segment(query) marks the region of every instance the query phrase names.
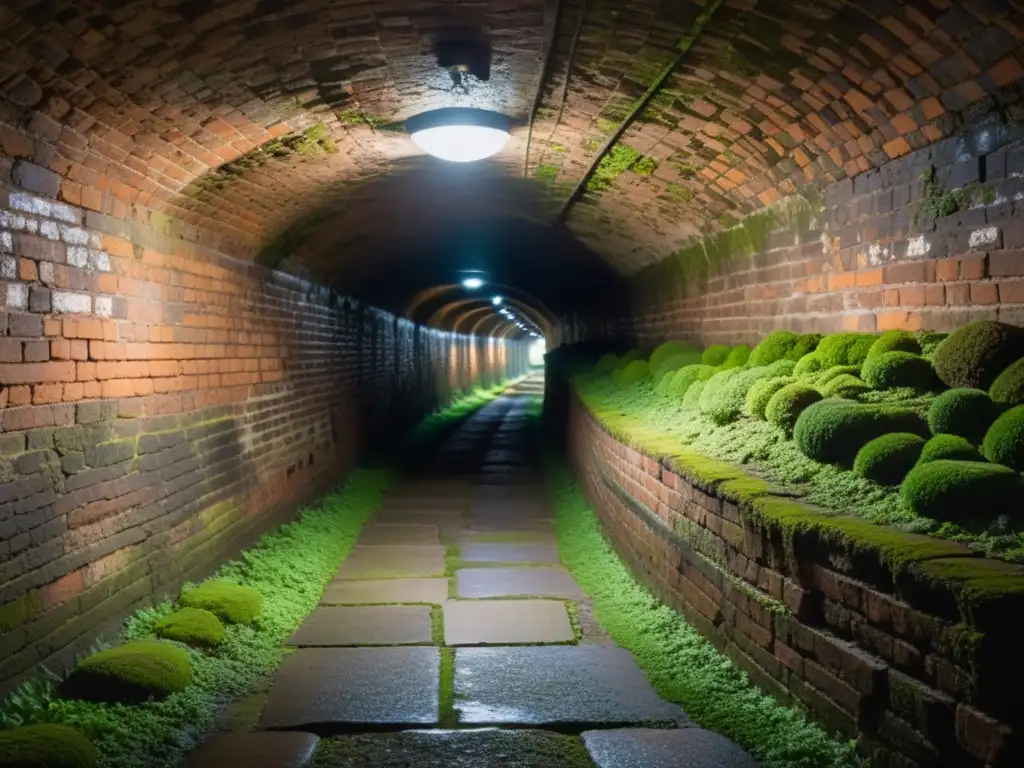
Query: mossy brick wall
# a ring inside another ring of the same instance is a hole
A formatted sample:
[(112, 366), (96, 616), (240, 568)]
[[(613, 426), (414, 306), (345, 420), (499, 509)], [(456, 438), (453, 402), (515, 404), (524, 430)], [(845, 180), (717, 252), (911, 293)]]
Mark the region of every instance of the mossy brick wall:
[(200, 577), (259, 534), (294, 515), (300, 503), (339, 479), (371, 438), (381, 442), (425, 412), (446, 403), (453, 391), (495, 381), (526, 369), (524, 346), (428, 330), (341, 297), (322, 287), (100, 214), (23, 192), (0, 188), (0, 661), (0, 688), (42, 664), (58, 667), (131, 610), (177, 588), (184, 579)]
[(896, 328), (948, 330), (978, 317), (1024, 323), (1024, 130), (1018, 122), (987, 117), (967, 130), (825, 188), (824, 195), (801, 201), (796, 214), (780, 215), (766, 237), (756, 226), (734, 228), (725, 249), (708, 240), (709, 270), (699, 245), (634, 277), (635, 318), (625, 322), (622, 330), (648, 345), (675, 336), (706, 344), (752, 342), (779, 328), (824, 333), (842, 330), (883, 331)]
[(1021, 709), (1015, 692), (1006, 689), (1020, 665), (1010, 651), (967, 661), (968, 653), (946, 637), (967, 637), (948, 611), (936, 609), (912, 588), (898, 588), (884, 570), (867, 566), (871, 556), (855, 562), (840, 548), (783, 539), (752, 526), (732, 503), (694, 486), (672, 467), (618, 441), (601, 426), (579, 400), (569, 398), (568, 450), (575, 472), (614, 547), (638, 577), (665, 603), (680, 611), (711, 642), (748, 673), (756, 684), (782, 700), (805, 705), (822, 724), (859, 744), (878, 766), (1017, 766), (1021, 757)]

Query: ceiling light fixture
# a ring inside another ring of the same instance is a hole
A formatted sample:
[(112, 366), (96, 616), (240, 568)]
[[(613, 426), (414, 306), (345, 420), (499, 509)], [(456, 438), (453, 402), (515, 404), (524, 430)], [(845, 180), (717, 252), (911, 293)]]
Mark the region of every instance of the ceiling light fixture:
[(492, 304), (496, 306), (497, 306), (501, 305), (503, 300), (501, 296), (500, 295), (496, 295), (492, 297)]
[(511, 119), (499, 113), (475, 108), (443, 108), (422, 113), (407, 120), (406, 126), (414, 143), (426, 153), (450, 162), (473, 162), (492, 156), (504, 148), (510, 137)]
[(483, 279), (476, 277), (470, 277), (463, 279), (462, 284), (466, 289), (473, 290), (478, 289), (484, 285)]

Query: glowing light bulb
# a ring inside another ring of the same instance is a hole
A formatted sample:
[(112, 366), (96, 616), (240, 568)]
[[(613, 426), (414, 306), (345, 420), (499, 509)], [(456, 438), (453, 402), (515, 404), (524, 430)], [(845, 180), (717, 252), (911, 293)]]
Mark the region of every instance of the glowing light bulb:
[(506, 145), (510, 137), (510, 133), (494, 128), (470, 125), (451, 125), (426, 129), (411, 134), (412, 141), (423, 151), (437, 158), (451, 162), (465, 163), (479, 161), (500, 152)]
[(477, 289), (483, 286), (484, 282), (481, 278), (473, 277), (463, 279), (462, 284), (467, 289), (473, 290)]

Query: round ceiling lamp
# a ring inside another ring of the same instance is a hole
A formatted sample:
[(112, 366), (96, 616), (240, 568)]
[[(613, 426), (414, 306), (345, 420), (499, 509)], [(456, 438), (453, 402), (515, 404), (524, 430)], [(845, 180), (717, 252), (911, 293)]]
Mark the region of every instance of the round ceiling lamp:
[(499, 113), (475, 108), (454, 107), (429, 111), (407, 119), (406, 126), (414, 143), (426, 153), (443, 160), (462, 163), (478, 161), (494, 155), (505, 147), (510, 137), (511, 119)]

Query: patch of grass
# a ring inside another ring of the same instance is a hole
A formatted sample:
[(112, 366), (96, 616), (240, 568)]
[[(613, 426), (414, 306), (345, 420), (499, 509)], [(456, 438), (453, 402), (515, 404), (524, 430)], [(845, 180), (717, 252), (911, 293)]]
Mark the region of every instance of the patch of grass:
[(560, 166), (553, 164), (539, 164), (535, 171), (535, 177), (542, 180), (550, 180), (556, 178), (560, 170)]
[(593, 600), (595, 616), (618, 644), (631, 651), (661, 697), (680, 704), (697, 725), (725, 734), (752, 753), (767, 768), (849, 768), (857, 765), (854, 749), (850, 744), (831, 738), (825, 730), (809, 721), (800, 711), (784, 706), (757, 689), (742, 672), (708, 642), (674, 610), (662, 604), (637, 582), (601, 533), (599, 524), (565, 467), (549, 461), (548, 480), (556, 511), (556, 524), (561, 558), (576, 580)]
[(455, 659), (456, 649), (443, 646), (440, 650), (439, 699), (439, 707), (438, 724), (440, 728), (453, 728), (458, 725), (460, 718), (460, 712), (456, 705), (455, 682)]
[(624, 144), (615, 144), (599, 162), (587, 184), (587, 192), (599, 192), (609, 189), (617, 178), (642, 157), (641, 153), (634, 148)]

